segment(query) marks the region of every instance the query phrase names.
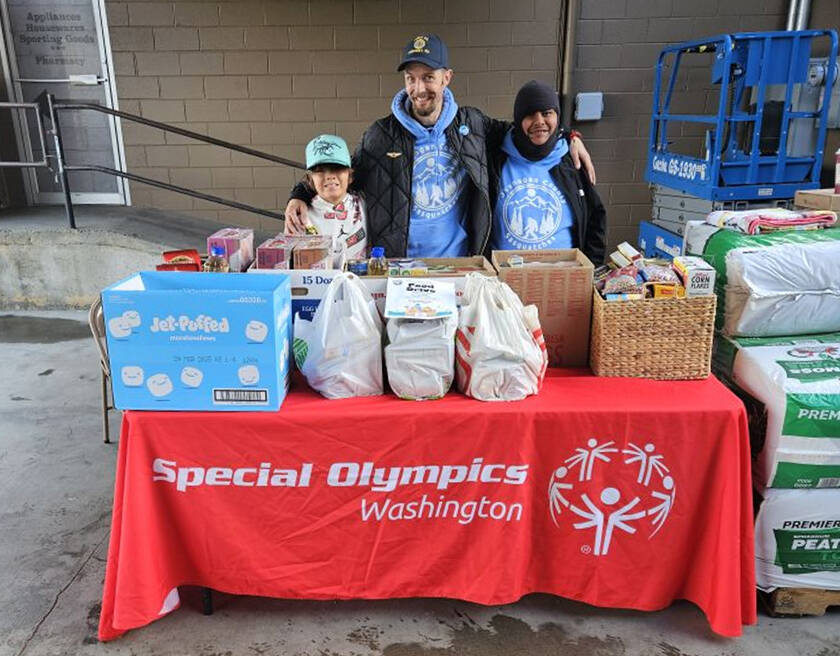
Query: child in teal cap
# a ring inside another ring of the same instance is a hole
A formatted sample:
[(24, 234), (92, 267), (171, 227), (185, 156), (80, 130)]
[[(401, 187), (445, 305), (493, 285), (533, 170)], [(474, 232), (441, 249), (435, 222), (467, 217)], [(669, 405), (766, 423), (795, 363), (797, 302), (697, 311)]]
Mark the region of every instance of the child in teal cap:
[[(351, 158), (346, 142), (338, 136), (325, 134), (312, 139), (306, 146), (307, 183), (316, 193), (307, 214), (307, 223), (315, 228), (318, 234), (334, 236), (337, 256), (343, 249), (347, 259), (361, 259), (367, 256), (367, 225), (363, 199), (357, 193), (347, 191), (352, 178)], [(306, 226), (293, 225), (287, 220), (286, 229), (287, 234), (298, 234), (312, 231)]]

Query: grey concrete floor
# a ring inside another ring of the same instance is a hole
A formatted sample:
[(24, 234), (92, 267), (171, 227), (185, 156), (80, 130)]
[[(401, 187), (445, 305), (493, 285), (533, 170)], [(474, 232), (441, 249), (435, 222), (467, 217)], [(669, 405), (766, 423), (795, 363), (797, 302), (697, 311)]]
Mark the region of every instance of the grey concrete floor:
[[(198, 590), (184, 590), (182, 607), (165, 618), (108, 644), (97, 643), (96, 634), (107, 551), (117, 444), (103, 445), (100, 421), (98, 359), (83, 312), (0, 312), (0, 541), (0, 655), (175, 654), (217, 655), (260, 654), (340, 656), (455, 656), (550, 655), (572, 656), (638, 654), (653, 656), (796, 654), (800, 656), (840, 656), (840, 608), (818, 618), (774, 619), (760, 613), (758, 626), (747, 627), (740, 639), (722, 639), (711, 633), (701, 611), (684, 601), (658, 613), (600, 609), (546, 595), (531, 595), (512, 605), (488, 607), (451, 600), (414, 599), (386, 601), (308, 602), (216, 595), (216, 613), (203, 617)], [(114, 412), (111, 425), (117, 440), (119, 413)]]

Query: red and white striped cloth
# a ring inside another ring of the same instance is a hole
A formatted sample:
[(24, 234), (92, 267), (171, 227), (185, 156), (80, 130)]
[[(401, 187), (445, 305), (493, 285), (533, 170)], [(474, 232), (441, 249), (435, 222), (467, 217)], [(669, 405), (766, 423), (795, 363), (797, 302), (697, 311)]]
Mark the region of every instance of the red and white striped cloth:
[(739, 211), (720, 210), (711, 212), (706, 218), (705, 222), (718, 227), (734, 230), (747, 234), (753, 235), (765, 232), (784, 230), (801, 230), (825, 228), (834, 226), (837, 222), (837, 216), (835, 212), (820, 210), (810, 210), (794, 211), (782, 208), (763, 208), (758, 209)]

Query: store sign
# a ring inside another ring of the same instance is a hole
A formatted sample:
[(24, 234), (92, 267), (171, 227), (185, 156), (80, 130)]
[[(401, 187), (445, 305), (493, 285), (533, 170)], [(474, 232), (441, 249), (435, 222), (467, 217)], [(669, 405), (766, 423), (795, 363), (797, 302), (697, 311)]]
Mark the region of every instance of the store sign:
[(70, 75), (93, 74), (100, 72), (100, 55), (92, 3), (88, 0), (84, 2), (77, 0), (73, 2), (54, 2), (46, 4), (25, 3), (9, 5), (11, 29), (19, 76), (25, 79), (50, 79), (65, 78)]

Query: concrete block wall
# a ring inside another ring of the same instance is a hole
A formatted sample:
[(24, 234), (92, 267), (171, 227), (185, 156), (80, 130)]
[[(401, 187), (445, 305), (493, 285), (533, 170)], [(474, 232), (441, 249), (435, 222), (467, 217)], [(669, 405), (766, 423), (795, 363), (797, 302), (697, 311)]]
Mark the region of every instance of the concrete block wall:
[[(644, 175), (653, 94), (654, 72), (658, 54), (665, 45), (730, 32), (784, 29), (789, 2), (781, 0), (582, 0), (577, 25), (577, 48), (573, 78), (574, 92), (604, 91), (604, 117), (601, 121), (576, 124), (597, 164), (598, 189), (608, 209), (608, 241), (611, 246), (624, 241), (637, 242), (639, 221), (649, 220), (651, 214), (650, 195)], [(707, 91), (708, 69), (702, 68), (693, 76), (694, 102), (704, 106), (711, 95)], [(688, 139), (700, 144), (700, 136), (685, 135)]]
[[(532, 77), (558, 85), (561, 0), (308, 0), (155, 2), (106, 0), (121, 109), (302, 162), (305, 143), (318, 133), (333, 132), (345, 137), (352, 148), (370, 122), (388, 113), (392, 96), (403, 84), (396, 70), (402, 45), (417, 32), (436, 31), (447, 41), (455, 74), (452, 87), (459, 103), (476, 105), (495, 117), (511, 117), (515, 90)], [(126, 122), (122, 123), (128, 168), (133, 172), (270, 209), (283, 209), (291, 186), (300, 174), (291, 169)], [(133, 204), (173, 210), (220, 222), (271, 230), (281, 225), (271, 219), (132, 183)]]

